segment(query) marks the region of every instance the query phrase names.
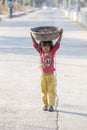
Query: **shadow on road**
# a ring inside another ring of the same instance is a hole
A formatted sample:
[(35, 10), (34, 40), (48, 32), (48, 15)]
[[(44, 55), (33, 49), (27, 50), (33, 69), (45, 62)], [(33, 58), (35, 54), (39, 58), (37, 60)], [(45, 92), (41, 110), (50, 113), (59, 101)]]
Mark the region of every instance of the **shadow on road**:
[[(33, 54), (31, 55), (35, 54), (35, 50), (32, 45), (32, 42), (30, 36), (29, 38), (27, 37), (17, 37), (4, 36), (0, 37), (0, 53), (4, 53), (7, 54), (5, 53), (20, 54), (28, 55), (31, 54), (29, 55)], [(66, 38), (64, 39), (63, 40), (61, 44), (61, 45), (60, 49), (57, 52), (58, 55), (72, 56), (76, 57), (77, 56), (87, 56), (87, 50), (86, 52), (87, 47), (87, 44), (85, 40), (76, 39)], [(73, 40), (73, 44), (72, 42)]]
[(59, 110), (60, 113), (69, 114), (80, 116), (87, 117), (87, 113), (85, 113), (73, 112), (63, 110)]

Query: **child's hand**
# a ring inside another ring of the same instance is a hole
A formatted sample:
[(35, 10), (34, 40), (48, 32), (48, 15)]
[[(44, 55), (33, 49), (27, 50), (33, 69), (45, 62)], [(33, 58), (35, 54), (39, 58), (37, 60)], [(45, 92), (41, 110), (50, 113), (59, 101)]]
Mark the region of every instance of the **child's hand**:
[(59, 36), (57, 42), (57, 44), (60, 44), (62, 37), (63, 30), (62, 28), (59, 32)]
[(36, 41), (31, 31), (30, 33), (31, 37), (34, 44), (36, 43)]
[(60, 29), (59, 33), (60, 31), (60, 35), (63, 33), (63, 29)]

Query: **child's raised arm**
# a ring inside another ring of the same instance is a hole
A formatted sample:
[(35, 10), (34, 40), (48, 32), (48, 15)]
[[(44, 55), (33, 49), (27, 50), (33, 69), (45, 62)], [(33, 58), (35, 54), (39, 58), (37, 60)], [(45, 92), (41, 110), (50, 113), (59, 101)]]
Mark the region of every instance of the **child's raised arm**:
[(60, 44), (62, 38), (63, 30), (62, 28), (60, 31), (60, 33), (58, 39), (56, 43), (56, 44)]
[(33, 44), (33, 45), (37, 43), (31, 31), (30, 33), (31, 37)]

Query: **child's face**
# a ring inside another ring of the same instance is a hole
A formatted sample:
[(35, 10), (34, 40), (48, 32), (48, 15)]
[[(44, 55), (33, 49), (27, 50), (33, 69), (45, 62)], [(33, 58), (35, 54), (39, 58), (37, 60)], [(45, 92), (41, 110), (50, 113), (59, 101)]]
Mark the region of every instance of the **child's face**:
[(42, 51), (46, 53), (50, 51), (50, 47), (49, 43), (45, 44), (42, 44)]

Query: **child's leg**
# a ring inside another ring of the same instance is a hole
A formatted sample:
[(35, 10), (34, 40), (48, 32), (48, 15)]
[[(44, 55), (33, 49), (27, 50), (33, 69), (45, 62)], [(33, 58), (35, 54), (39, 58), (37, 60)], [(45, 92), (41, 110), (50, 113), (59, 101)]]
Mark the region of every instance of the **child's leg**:
[(41, 78), (41, 94), (42, 102), (43, 106), (48, 106), (47, 95), (47, 88), (46, 79), (45, 75), (42, 75)]
[(55, 104), (55, 78), (54, 74), (50, 74), (52, 75), (49, 75), (48, 82), (47, 86), (48, 84), (48, 94), (49, 102), (49, 106), (54, 106)]

